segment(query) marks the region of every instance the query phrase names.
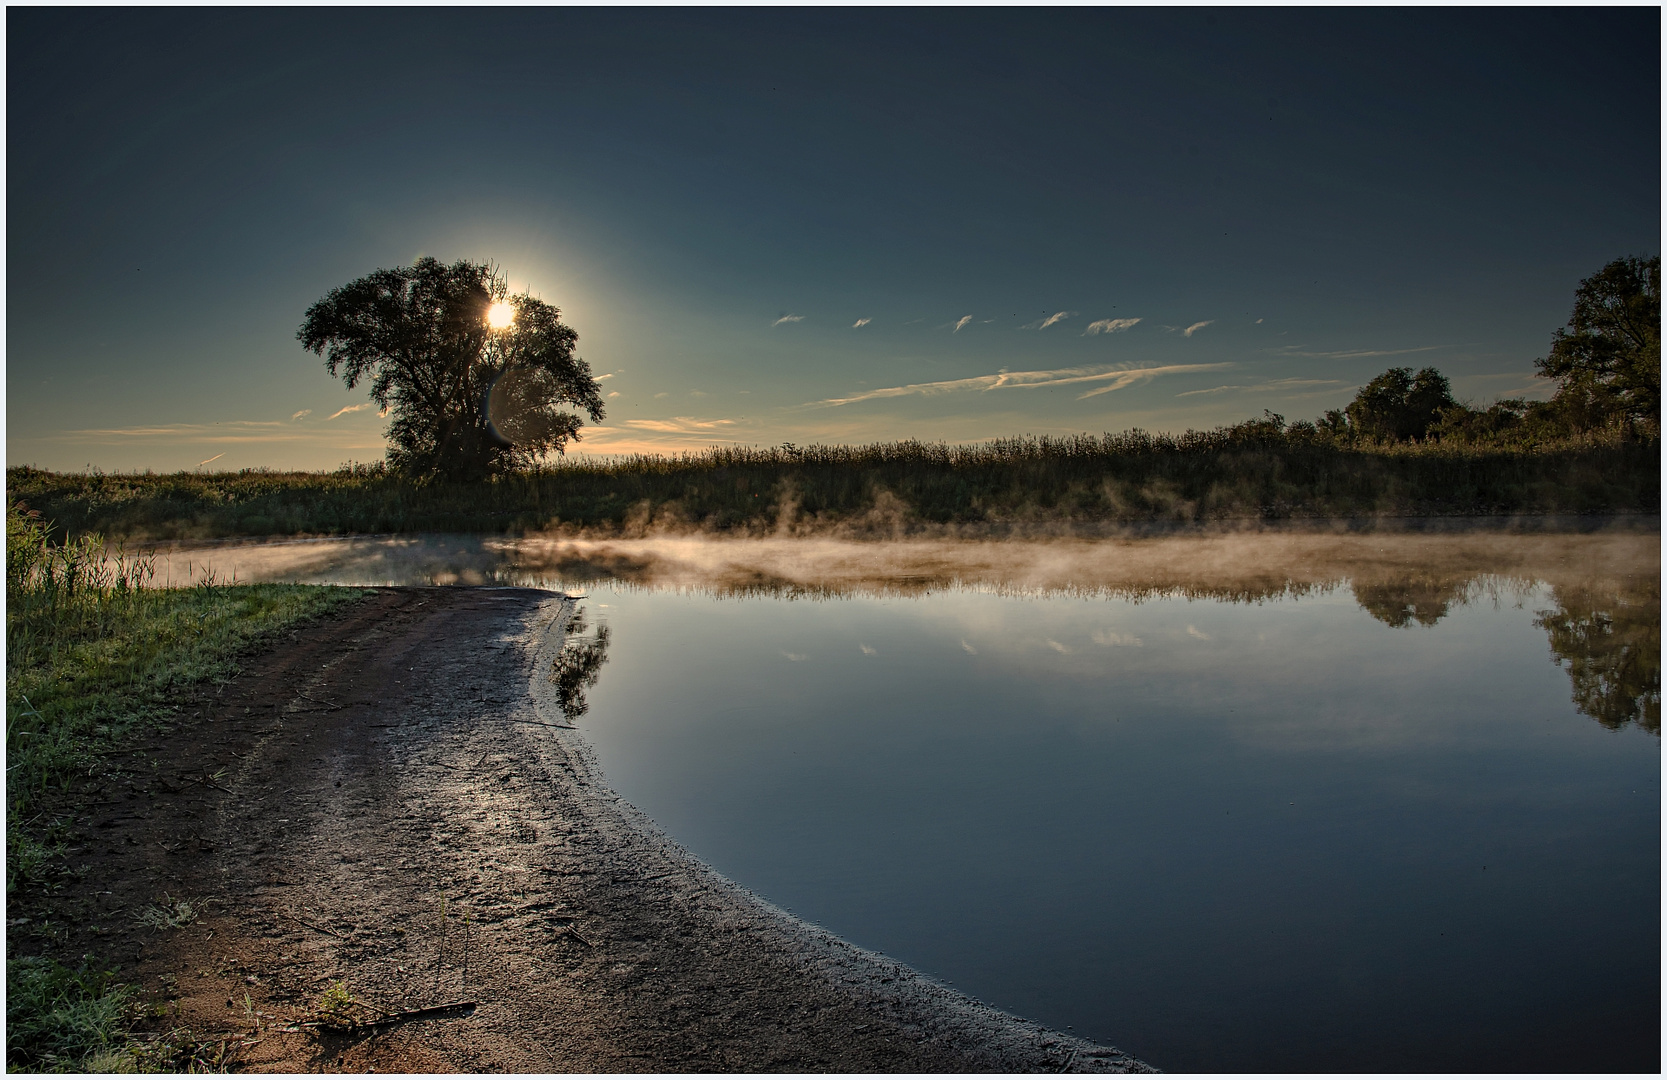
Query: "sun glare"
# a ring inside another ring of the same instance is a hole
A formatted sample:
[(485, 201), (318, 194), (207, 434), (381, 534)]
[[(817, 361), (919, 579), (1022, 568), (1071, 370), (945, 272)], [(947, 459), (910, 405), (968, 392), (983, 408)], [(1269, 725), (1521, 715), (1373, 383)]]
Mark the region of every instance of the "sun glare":
[(502, 329), (507, 328), (513, 324), (516, 312), (511, 304), (503, 302), (491, 304), (487, 313), (487, 322), (492, 329)]

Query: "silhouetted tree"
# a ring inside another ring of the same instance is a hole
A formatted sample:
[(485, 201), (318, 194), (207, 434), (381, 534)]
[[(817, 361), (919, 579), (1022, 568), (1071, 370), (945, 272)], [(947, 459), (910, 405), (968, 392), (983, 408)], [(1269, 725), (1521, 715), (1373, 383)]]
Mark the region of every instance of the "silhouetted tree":
[[(388, 430), (388, 464), (405, 472), (475, 478), (525, 464), (578, 438), (583, 419), (560, 406), (576, 405), (597, 422), (605, 415), (599, 388), (587, 364), (573, 353), (578, 334), (560, 321), (558, 309), (526, 294), (509, 296), (505, 277), (492, 266), (463, 260), (448, 266), (426, 256), (410, 267), (380, 270), (336, 289), (308, 308), (297, 336), (305, 348), (324, 357), (326, 368), (352, 388), (368, 378), (371, 398), (393, 417)], [(486, 321), (490, 306), (502, 302), (514, 308), (514, 324), (494, 331)]]
[(1447, 378), (1434, 368), (1423, 368), (1415, 374), (1410, 368), (1392, 368), (1367, 383), (1345, 410), (1350, 427), (1356, 436), (1384, 441), (1403, 441), (1414, 438), (1423, 439), (1439, 419), (1442, 411), (1456, 405)]
[(1599, 273), (1580, 282), (1573, 312), (1565, 328), (1555, 331), (1549, 356), (1535, 361), (1541, 375), (1561, 381), (1552, 406), (1575, 426), (1586, 427), (1605, 420), (1621, 421), (1634, 428), (1645, 422), (1658, 431), (1660, 418), (1660, 259), (1628, 257), (1609, 262)]

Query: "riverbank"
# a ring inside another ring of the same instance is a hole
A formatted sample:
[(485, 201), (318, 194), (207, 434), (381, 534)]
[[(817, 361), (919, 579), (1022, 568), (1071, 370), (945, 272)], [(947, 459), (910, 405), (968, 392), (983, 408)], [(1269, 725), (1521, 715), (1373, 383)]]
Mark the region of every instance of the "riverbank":
[(581, 742), (540, 694), (566, 612), (554, 594), (521, 589), (384, 589), (248, 661), (239, 679), (180, 701), (186, 723), (110, 760), (87, 809), (66, 832), (68, 875), (53, 888), (17, 890), (9, 898), (11, 956), (24, 944), (69, 962), (91, 952), (150, 1003), (140, 1044), (149, 1064), (261, 1070), (496, 1071), (840, 1070), (845, 1071), (1128, 1071), (1145, 1067), (1127, 1056), (998, 1012), (773, 909), (689, 856), (609, 791)]

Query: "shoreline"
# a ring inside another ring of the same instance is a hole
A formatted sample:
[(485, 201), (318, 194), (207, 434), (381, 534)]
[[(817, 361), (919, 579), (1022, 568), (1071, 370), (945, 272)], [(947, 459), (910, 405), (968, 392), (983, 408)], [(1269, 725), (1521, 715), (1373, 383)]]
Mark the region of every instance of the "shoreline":
[(943, 984), (889, 956), (863, 948), (760, 897), (690, 853), (654, 821), (611, 789), (595, 753), (576, 728), (565, 726), (552, 689), (535, 674), (551, 667), (564, 639), (557, 629), (573, 611), (574, 598), (562, 595), (533, 618), (547, 627), (531, 651), (535, 658), (530, 683), (541, 718), (550, 725), (549, 738), (561, 746), (577, 775), (585, 779), (584, 812), (590, 816), (615, 815), (694, 880), (723, 896), (735, 915), (763, 921), (783, 952), (826, 976), (862, 1005), (929, 1033), (967, 1055), (982, 1070), (1009, 1072), (1155, 1072), (1160, 1071), (1118, 1049), (1049, 1028), (1039, 1022), (1020, 1018)]
[(772, 906), (693, 857), (608, 787), (592, 752), (533, 690), (560, 639), (569, 597), (525, 588), (374, 588), (362, 601), (267, 643), (229, 684), (200, 686), (180, 697), (174, 725), (110, 756), (66, 831), (66, 887), (17, 889), (8, 896), (10, 954), (40, 953), (71, 964), (89, 954), (137, 993), (146, 1017), (125, 1054), (161, 1070), (473, 1072), (802, 1071), (890, 1072), (1153, 1071), (1131, 1056), (996, 1010)]

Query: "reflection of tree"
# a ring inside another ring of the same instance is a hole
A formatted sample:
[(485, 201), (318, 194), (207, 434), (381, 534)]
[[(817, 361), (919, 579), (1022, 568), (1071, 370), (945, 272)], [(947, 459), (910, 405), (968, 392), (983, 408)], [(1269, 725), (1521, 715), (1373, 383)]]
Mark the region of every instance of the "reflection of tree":
[(565, 717), (571, 722), (589, 711), (585, 691), (598, 683), (601, 666), (606, 662), (610, 633), (607, 624), (598, 624), (591, 638), (581, 638), (587, 629), (582, 608), (574, 612), (566, 627), (563, 647), (552, 665), (551, 678), (557, 689), (559, 705)]
[(1655, 734), (1660, 735), (1660, 587), (1658, 579), (1634, 579), (1616, 587), (1602, 589), (1586, 586), (1552, 587), (1557, 610), (1541, 612), (1535, 624), (1547, 631), (1555, 662), (1568, 670), (1573, 688), (1573, 701), (1578, 710), (1614, 730), (1632, 722)]
[(1408, 575), (1396, 579), (1373, 581), (1354, 580), (1352, 589), (1357, 602), (1374, 617), (1393, 627), (1404, 627), (1413, 622), (1426, 627), (1432, 626), (1445, 616), (1454, 602), (1463, 602), (1466, 580), (1419, 575)]

